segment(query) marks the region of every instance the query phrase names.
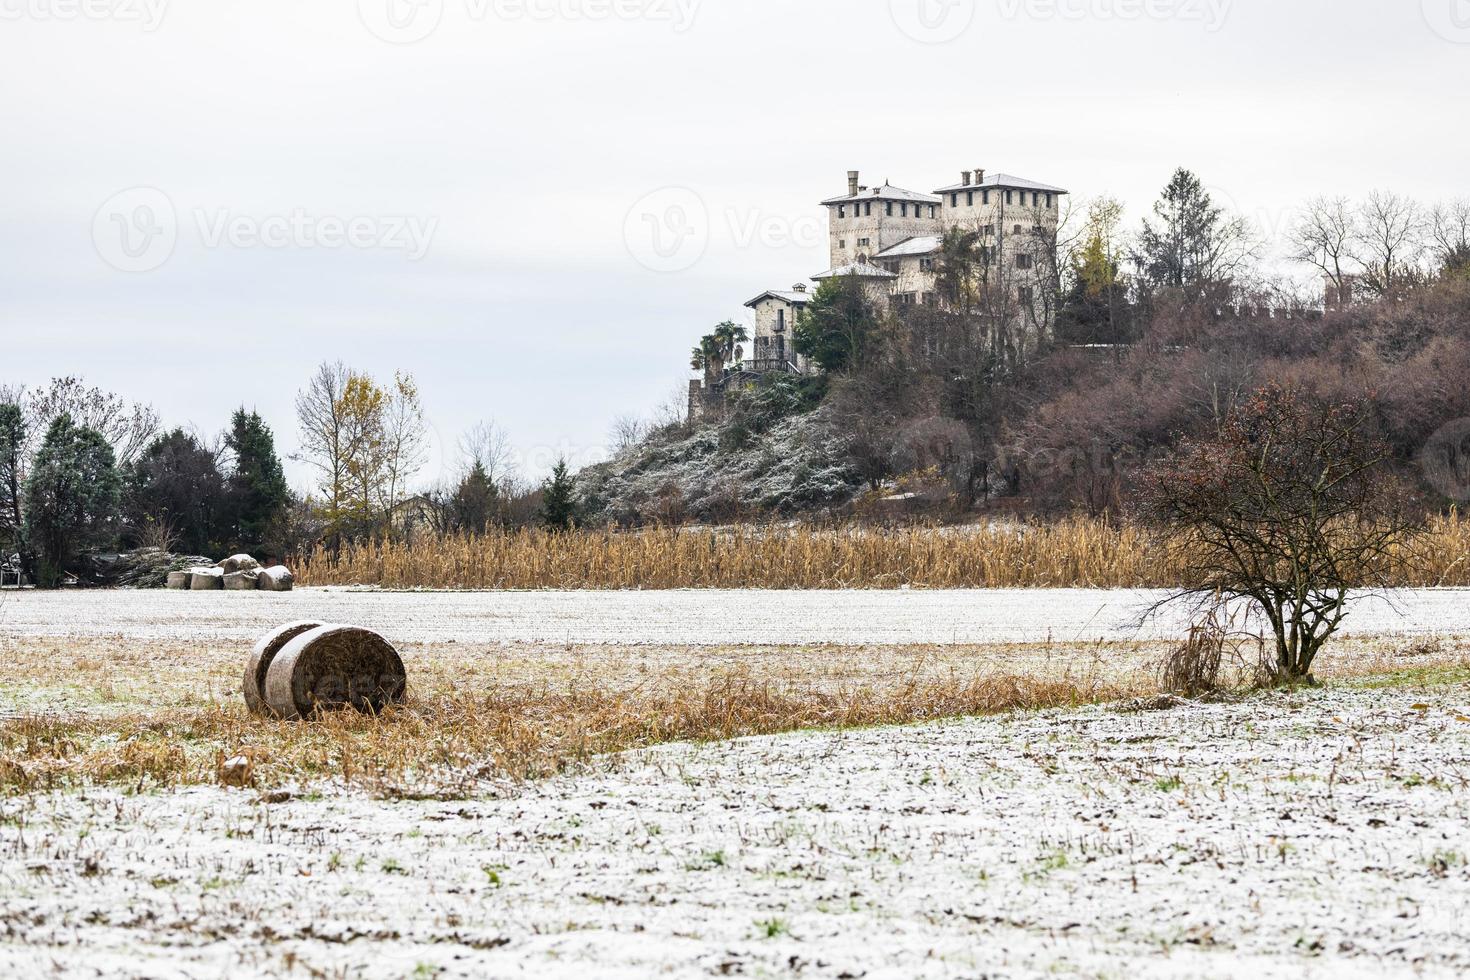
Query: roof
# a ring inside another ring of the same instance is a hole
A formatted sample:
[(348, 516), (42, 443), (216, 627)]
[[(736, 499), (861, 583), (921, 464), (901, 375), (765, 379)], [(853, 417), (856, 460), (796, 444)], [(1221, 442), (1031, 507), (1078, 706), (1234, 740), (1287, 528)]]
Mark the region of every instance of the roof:
[(881, 187), (863, 189), (856, 195), (845, 195), (828, 199), (820, 202), (824, 205), (829, 206), (860, 201), (875, 200), (914, 202), (926, 204), (939, 204), (943, 202), (937, 196), (925, 194), (897, 187), (886, 182)]
[(935, 193), (941, 195), (967, 190), (991, 188), (1006, 188), (1062, 194), (1071, 193), (1063, 188), (1002, 173), (987, 175), (981, 184), (957, 184), (939, 189)]
[(890, 279), (897, 278), (896, 274), (866, 263), (854, 263), (836, 268), (812, 277), (816, 280), (820, 280), (853, 276), (864, 278), (873, 278)]
[(812, 294), (807, 292), (788, 290), (768, 290), (743, 305), (751, 308), (767, 298), (775, 298), (794, 305), (801, 305), (811, 301)]
[(939, 250), (941, 242), (940, 236), (914, 236), (872, 256), (876, 259), (883, 259), (929, 255)]

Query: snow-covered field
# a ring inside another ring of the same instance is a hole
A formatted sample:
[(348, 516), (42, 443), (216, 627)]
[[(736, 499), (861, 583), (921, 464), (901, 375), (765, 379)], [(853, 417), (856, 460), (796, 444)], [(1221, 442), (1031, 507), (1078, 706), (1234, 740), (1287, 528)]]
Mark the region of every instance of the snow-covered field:
[[(21, 636), (125, 636), (131, 639), (251, 640), (281, 622), (309, 618), (376, 628), (398, 642), (679, 644), (689, 646), (744, 644), (963, 644), (1144, 639), (1178, 633), (1182, 609), (1139, 626), (1140, 618), (1164, 593), (1126, 590), (844, 591), (807, 592), (711, 591), (456, 593), (402, 593), (305, 588), (289, 594), (202, 592), (9, 592), (0, 594), (0, 633)], [(1470, 590), (1414, 590), (1364, 598), (1345, 623), (1346, 635), (1470, 633)]]
[(744, 977), (885, 978), (1063, 975), (1130, 977), (1450, 977), (1470, 972), (1470, 803), (1470, 691), (1460, 685), (1431, 692), (1343, 689), (1147, 711), (1092, 710), (892, 729), (794, 735), (699, 747), (667, 746), (610, 764), (609, 771), (559, 779), (468, 802), (387, 802), (329, 791), (270, 805), (253, 792), (206, 789), (141, 796), (105, 791), (0, 801), (0, 976)]

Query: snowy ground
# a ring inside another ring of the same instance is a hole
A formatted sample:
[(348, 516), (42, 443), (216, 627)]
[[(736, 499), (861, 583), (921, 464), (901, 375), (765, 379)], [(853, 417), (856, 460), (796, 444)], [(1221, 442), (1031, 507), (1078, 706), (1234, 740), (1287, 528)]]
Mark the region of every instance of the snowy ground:
[[(282, 622), (310, 618), (377, 628), (396, 642), (681, 644), (687, 646), (746, 644), (953, 644), (1061, 642), (1147, 638), (1178, 633), (1178, 613), (1139, 627), (1139, 619), (1163, 593), (1123, 590), (852, 591), (805, 592), (713, 591), (458, 593), (400, 593), (305, 588), (289, 594), (101, 591), (46, 593), (9, 591), (0, 595), (0, 633), (15, 636), (125, 636), (130, 639), (251, 640)], [(1470, 590), (1415, 590), (1364, 599), (1346, 621), (1345, 634), (1470, 634)]]
[(271, 806), (253, 792), (204, 789), (141, 797), (110, 791), (0, 801), (0, 976), (292, 976), (980, 978), (1050, 974), (1125, 977), (1452, 977), (1470, 972), (1470, 803), (1470, 688), (1459, 684), (1424, 692), (1347, 688), (1161, 711), (1100, 710), (867, 731), (792, 735), (699, 747), (669, 746), (616, 762), (607, 772), (567, 777), (469, 802), (386, 802), (327, 790)]

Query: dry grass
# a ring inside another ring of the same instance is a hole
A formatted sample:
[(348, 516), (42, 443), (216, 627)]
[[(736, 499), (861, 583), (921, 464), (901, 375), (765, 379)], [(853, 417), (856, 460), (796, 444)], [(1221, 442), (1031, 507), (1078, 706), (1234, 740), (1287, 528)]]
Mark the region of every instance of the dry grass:
[[(0, 792), (14, 793), (104, 783), (138, 786), (212, 783), (226, 758), (251, 758), (253, 783), (264, 788), (290, 781), (334, 779), (387, 793), (468, 792), (486, 780), (542, 777), (604, 753), (674, 741), (719, 739), (808, 728), (865, 726), (1113, 700), (1150, 689), (1147, 646), (1130, 644), (1121, 653), (1128, 666), (1103, 669), (1101, 653), (1050, 648), (789, 648), (702, 650), (594, 647), (477, 649), (448, 645), (405, 649), (413, 680), (408, 704), (377, 719), (343, 712), (306, 725), (269, 721), (248, 716), (238, 692), (241, 651), (192, 650), (54, 640), (0, 640), (0, 653), (10, 665), (0, 695), (0, 771)], [(125, 689), (108, 682), (119, 675), (134, 678)]]
[[(460, 796), (485, 790), (486, 781), (538, 778), (616, 751), (675, 741), (711, 740), (818, 727), (854, 727), (1087, 704), (1160, 693), (1159, 668), (1169, 644), (1125, 643), (1080, 648), (1058, 645), (973, 647), (757, 648), (709, 649), (584, 647), (519, 647), (480, 649), (452, 644), (405, 648), (412, 678), (409, 703), (378, 719), (344, 712), (304, 725), (250, 717), (237, 690), (244, 651), (91, 641), (0, 639), (8, 673), (0, 687), (0, 794), (106, 784), (145, 790), (159, 786), (215, 783), (225, 760), (241, 756), (250, 759), (248, 782), (261, 789), (326, 781), (363, 787), (384, 795)], [(1387, 642), (1332, 647), (1318, 674), (1338, 678), (1394, 669), (1465, 665), (1464, 648), (1452, 643), (1399, 648)]]
[[(529, 531), (417, 540), (412, 543), (376, 542), (346, 547), (339, 556), (321, 550), (298, 561), (304, 585), (369, 585), (393, 588), (485, 589), (763, 588), (767, 589), (926, 588), (1171, 587), (1179, 580), (1150, 533), (1136, 525), (1077, 518), (1045, 524), (896, 528), (743, 527), (709, 530), (671, 528), (626, 532), (603, 531), (563, 534)], [(1470, 521), (1454, 516), (1436, 519), (1401, 586), (1470, 586)]]

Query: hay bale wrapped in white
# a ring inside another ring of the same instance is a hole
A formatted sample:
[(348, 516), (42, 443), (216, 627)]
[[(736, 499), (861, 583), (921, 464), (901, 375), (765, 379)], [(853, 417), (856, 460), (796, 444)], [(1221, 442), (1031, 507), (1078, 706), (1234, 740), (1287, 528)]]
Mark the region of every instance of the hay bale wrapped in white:
[(256, 572), (242, 572), (226, 573), (223, 577), (223, 586), (225, 590), (234, 591), (255, 590), (257, 586)]
[(292, 591), (294, 584), (294, 574), (284, 566), (276, 566), (261, 570), (256, 573), (256, 586), (260, 591), (283, 592)]
[(213, 568), (196, 568), (189, 570), (190, 582), (190, 589), (195, 591), (208, 590), (222, 590), (224, 574), (220, 568)]
[(217, 565), (225, 575), (243, 572), (254, 573), (262, 567), (259, 562), (248, 554), (238, 554), (220, 561)]
[(271, 715), (263, 694), (269, 668), (280, 651), (291, 641), (305, 633), (323, 626), (321, 622), (312, 620), (289, 623), (266, 634), (255, 645), (246, 666), (243, 681), (243, 693), (247, 706), (252, 713), (262, 715)]
[(360, 627), (328, 625), (300, 634), (282, 648), (269, 665), (263, 691), (265, 703), (276, 716), (293, 721), (312, 717), (322, 711), (350, 708), (375, 715), (390, 705), (404, 701), (407, 687), (406, 671), (397, 650), (381, 635)]

